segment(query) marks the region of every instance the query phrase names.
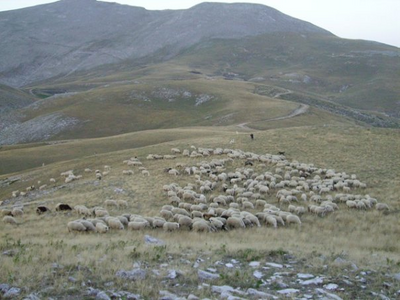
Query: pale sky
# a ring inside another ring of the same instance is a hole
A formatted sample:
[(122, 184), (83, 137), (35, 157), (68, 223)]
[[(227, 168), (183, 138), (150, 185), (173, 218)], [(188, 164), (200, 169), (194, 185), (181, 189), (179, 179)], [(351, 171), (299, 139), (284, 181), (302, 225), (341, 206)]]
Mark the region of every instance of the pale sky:
[[(258, 3), (273, 7), (286, 14), (296, 18), (310, 22), (329, 31), (338, 36), (343, 38), (372, 40), (400, 47), (400, 0), (262, 0), (218, 1), (211, 2), (223, 2), (230, 3), (237, 2)], [(107, 2), (114, 2), (143, 7), (150, 10), (173, 9), (185, 9), (206, 1), (186, 0), (154, 0), (101, 0)], [(57, 2), (54, 0), (0, 0), (0, 11), (15, 9), (53, 2)]]

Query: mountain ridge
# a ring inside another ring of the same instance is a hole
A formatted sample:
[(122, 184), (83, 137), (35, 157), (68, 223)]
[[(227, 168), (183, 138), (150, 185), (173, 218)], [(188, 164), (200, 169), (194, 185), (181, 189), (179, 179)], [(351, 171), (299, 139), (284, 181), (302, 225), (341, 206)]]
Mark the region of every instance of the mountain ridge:
[(0, 54), (4, 59), (0, 66), (0, 82), (15, 87), (20, 87), (41, 80), (81, 70), (86, 70), (100, 65), (119, 62), (124, 60), (144, 57), (152, 54), (161, 49), (167, 49), (166, 57), (172, 57), (180, 51), (205, 39), (220, 38), (239, 38), (271, 32), (320, 32), (324, 34), (332, 34), (327, 31), (311, 24), (288, 16), (270, 7), (256, 4), (247, 4), (203, 3), (186, 10), (149, 11), (143, 8), (89, 0), (82, 1), (72, 0), (63, 0), (58, 2), (7, 12), (0, 13), (0, 25), (3, 29), (0, 44)]

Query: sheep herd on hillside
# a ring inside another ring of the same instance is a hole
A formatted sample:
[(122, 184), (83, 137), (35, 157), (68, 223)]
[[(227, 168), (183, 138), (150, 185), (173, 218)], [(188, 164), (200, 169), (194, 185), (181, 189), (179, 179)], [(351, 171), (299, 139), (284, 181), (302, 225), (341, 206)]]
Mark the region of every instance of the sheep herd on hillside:
[[(66, 203), (59, 203), (53, 208), (57, 212), (74, 211), (80, 218), (67, 223), (67, 229), (71, 232), (92, 232), (105, 233), (111, 230), (127, 230), (162, 229), (166, 231), (191, 230), (198, 232), (211, 232), (234, 229), (267, 226), (274, 228), (285, 226), (301, 226), (303, 214), (310, 214), (320, 217), (324, 217), (341, 209), (369, 210), (373, 208), (379, 211), (389, 211), (389, 206), (368, 195), (359, 194), (367, 185), (359, 180), (355, 174), (350, 175), (330, 169), (319, 168), (314, 165), (287, 160), (283, 154), (275, 155), (268, 154), (260, 155), (242, 150), (198, 148), (192, 146), (190, 150), (171, 149), (172, 155), (149, 154), (146, 160), (172, 160), (180, 157), (199, 158), (205, 160), (191, 164), (178, 163), (164, 170), (166, 175), (172, 178), (191, 179), (184, 187), (176, 183), (167, 184), (162, 187), (166, 202), (157, 216), (145, 216), (128, 213), (129, 201), (106, 199), (103, 205), (89, 208), (82, 204), (72, 207)], [(136, 156), (122, 162), (130, 168), (122, 171), (122, 176), (131, 176), (135, 174), (134, 167), (144, 176), (150, 176), (150, 172)], [(24, 207), (18, 206), (11, 209), (1, 209), (4, 224), (19, 225), (17, 219), (23, 217)], [(81, 179), (83, 175), (77, 175), (71, 170), (60, 174), (66, 184)], [(96, 179), (100, 180), (111, 172), (111, 166), (105, 166), (103, 171), (98, 170), (94, 172)], [(16, 191), (12, 192), (13, 197), (24, 196), (36, 188), (30, 185), (24, 192)], [(51, 211), (49, 207), (42, 205), (36, 208), (37, 214), (42, 215)], [(48, 183), (55, 184), (56, 180), (52, 177)], [(84, 173), (94, 173), (88, 167)], [(48, 185), (40, 185), (39, 189), (46, 189)], [(236, 160), (241, 167), (233, 167)], [(119, 215), (111, 215), (117, 211)]]

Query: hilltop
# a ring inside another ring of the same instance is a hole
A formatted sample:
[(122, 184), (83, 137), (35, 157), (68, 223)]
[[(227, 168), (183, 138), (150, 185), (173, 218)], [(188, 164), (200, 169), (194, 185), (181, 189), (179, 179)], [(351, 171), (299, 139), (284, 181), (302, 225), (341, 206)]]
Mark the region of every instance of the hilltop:
[(0, 43), (0, 54), (3, 59), (0, 69), (0, 82), (14, 86), (22, 86), (36, 81), (87, 69), (106, 64), (122, 62), (128, 59), (136, 59), (148, 56), (163, 49), (163, 59), (171, 58), (184, 49), (204, 40), (216, 38), (239, 38), (271, 32), (319, 32), (329, 35), (328, 32), (309, 23), (292, 18), (272, 8), (260, 5), (244, 4), (203, 3), (186, 10), (149, 11), (142, 8), (90, 0), (64, 0), (57, 2), (24, 9), (0, 13), (0, 25), (2, 32)]

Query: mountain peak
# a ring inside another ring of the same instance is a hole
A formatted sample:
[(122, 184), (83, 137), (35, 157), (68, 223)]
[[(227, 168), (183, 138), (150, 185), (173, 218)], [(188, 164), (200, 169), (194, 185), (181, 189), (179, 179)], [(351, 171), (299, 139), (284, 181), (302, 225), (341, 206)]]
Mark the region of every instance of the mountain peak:
[[(146, 57), (155, 53), (161, 49), (168, 49), (165, 57), (172, 57), (181, 51), (205, 39), (235, 39), (275, 32), (312, 33), (331, 34), (325, 30), (314, 25), (291, 17), (267, 6), (258, 4), (240, 3), (229, 4), (225, 3), (205, 2), (186, 10), (149, 11), (142, 8), (92, 0), (62, 0), (57, 2), (30, 8), (0, 13), (0, 26), (3, 34), (0, 40), (0, 56), (4, 63), (0, 65), (0, 82), (13, 86), (22, 86), (32, 82), (91, 68), (105, 64)], [(24, 20), (17, 24), (15, 20)]]

